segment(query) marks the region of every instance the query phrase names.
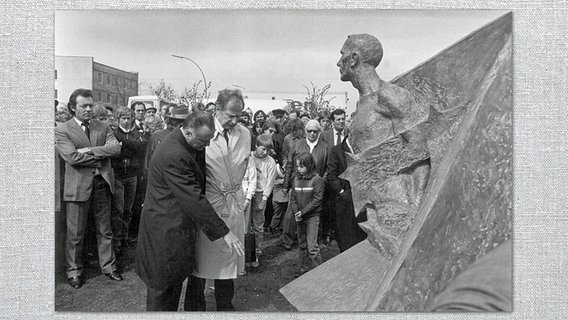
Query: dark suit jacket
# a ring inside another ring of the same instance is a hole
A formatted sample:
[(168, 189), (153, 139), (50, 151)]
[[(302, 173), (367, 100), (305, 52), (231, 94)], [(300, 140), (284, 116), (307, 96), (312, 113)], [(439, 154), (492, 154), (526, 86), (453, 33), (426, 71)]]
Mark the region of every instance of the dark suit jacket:
[(226, 235), (230, 230), (217, 214), (205, 196), (205, 151), (199, 151), (192, 148), (181, 133), (180, 128), (177, 128), (158, 145), (150, 162), (146, 195), (140, 222), (135, 267), (138, 275), (151, 288), (162, 290), (176, 283), (180, 283), (193, 272), (195, 264), (195, 241), (199, 227), (212, 242)]
[[(335, 146), (334, 145), (334, 141), (338, 138), (336, 137), (334, 128), (332, 127), (333, 128), (327, 130), (322, 133), (320, 139), (328, 144), (328, 145), (330, 149)], [(343, 135), (344, 133), (343, 139), (345, 139), (345, 137), (349, 135), (349, 132), (348, 128), (344, 128), (344, 130)]]
[(350, 151), (345, 142), (340, 145), (335, 146), (331, 148), (330, 154), (328, 160), (327, 172), (328, 182), (331, 189), (334, 194), (338, 195), (341, 190), (346, 190), (350, 189), (350, 184), (347, 180), (339, 178), (339, 175), (343, 173), (347, 168), (347, 163), (345, 153)]
[[(108, 124), (94, 119), (90, 121), (90, 141), (81, 127), (74, 118), (56, 127), (55, 132), (56, 147), (65, 163), (64, 201), (87, 201), (91, 195), (94, 177), (96, 173), (96, 168), (109, 185), (112, 193), (114, 193), (114, 175), (112, 170), (110, 157), (120, 154), (121, 147)], [(94, 155), (76, 152), (77, 150), (86, 147), (90, 147)]]

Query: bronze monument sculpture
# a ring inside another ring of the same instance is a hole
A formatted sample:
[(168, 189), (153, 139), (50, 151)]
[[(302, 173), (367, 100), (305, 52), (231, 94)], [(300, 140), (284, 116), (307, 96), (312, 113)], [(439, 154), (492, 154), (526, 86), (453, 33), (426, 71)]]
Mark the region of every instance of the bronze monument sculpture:
[(512, 16), (507, 14), (473, 33), (429, 60), (390, 82), (382, 81), (375, 70), (382, 58), (383, 52), (380, 42), (373, 36), (365, 34), (350, 35), (344, 43), (338, 63), (342, 80), (351, 82), (361, 95), (351, 124), (349, 140), (355, 153), (348, 160), (348, 169), (342, 176), (351, 182), (355, 213), (366, 210), (368, 221), (360, 224), (368, 235), (368, 240), (360, 243), (285, 286), (280, 291), (299, 311), (423, 311), (441, 291), (474, 262), (499, 245), (512, 237)]

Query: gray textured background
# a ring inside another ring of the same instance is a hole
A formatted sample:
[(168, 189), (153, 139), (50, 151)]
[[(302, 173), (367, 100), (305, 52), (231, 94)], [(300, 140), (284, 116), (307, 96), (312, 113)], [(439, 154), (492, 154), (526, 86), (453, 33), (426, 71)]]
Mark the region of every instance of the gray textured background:
[(256, 314), (254, 318), (307, 319), (471, 319), (568, 319), (568, 214), (566, 193), (568, 184), (567, 141), (568, 124), (566, 71), (568, 55), (567, 1), (423, 1), (417, 6), (414, 0), (398, 1), (261, 1), (192, 1), (190, 5), (182, 1), (28, 1), (0, 0), (0, 109), (4, 123), (0, 128), (0, 198), (0, 319), (187, 319), (245, 319), (253, 314), (237, 313), (229, 317), (211, 313), (202, 315), (172, 314), (146, 314), (54, 313), (54, 228), (53, 199), (54, 170), (53, 127), (54, 9), (94, 9), (225, 8), (264, 8), (287, 9), (307, 8), (432, 9), (490, 9), (511, 10), (514, 14), (514, 68), (515, 72), (514, 149), (515, 191), (514, 214), (514, 312), (510, 314), (484, 314), (480, 315), (454, 314), (437, 315), (431, 314)]

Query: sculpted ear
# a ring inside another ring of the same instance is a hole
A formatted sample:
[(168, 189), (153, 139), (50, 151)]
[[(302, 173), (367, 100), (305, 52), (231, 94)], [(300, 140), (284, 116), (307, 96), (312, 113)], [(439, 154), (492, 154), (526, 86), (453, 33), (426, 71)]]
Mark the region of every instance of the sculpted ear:
[(360, 54), (359, 56), (358, 52), (352, 52), (350, 55), (350, 59), (351, 57), (349, 64), (350, 62), (350, 67), (353, 67), (359, 64), (360, 62)]

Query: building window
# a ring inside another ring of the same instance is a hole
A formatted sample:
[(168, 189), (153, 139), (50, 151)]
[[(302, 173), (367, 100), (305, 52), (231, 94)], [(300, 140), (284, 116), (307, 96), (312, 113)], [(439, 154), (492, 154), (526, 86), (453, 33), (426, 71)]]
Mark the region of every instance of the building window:
[(110, 85), (111, 84), (110, 81), (110, 75), (106, 75), (106, 81), (105, 85)]
[(109, 103), (110, 103), (110, 94), (107, 93), (106, 96), (106, 102)]
[(96, 82), (98, 83), (102, 83), (103, 81), (101, 72), (96, 72)]
[(54, 73), (54, 79), (57, 79), (57, 71), (55, 68)]
[(55, 99), (58, 99), (58, 91), (59, 90), (55, 89)]

